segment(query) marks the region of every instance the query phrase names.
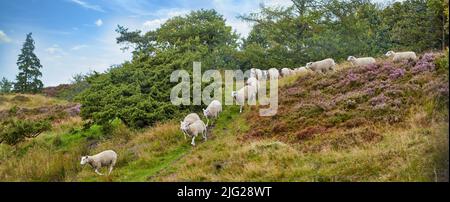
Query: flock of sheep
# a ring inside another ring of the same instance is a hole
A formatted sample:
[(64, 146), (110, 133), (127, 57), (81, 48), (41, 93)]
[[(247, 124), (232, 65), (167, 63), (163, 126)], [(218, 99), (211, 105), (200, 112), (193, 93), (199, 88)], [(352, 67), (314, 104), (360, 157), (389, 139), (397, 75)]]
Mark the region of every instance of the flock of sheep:
[[(287, 68), (283, 68), (280, 70), (273, 68), (266, 70), (262, 70), (254, 68), (250, 69), (250, 77), (248, 78), (244, 87), (237, 91), (233, 91), (231, 95), (238, 105), (240, 105), (240, 114), (246, 101), (255, 101), (260, 79), (264, 78), (277, 79), (279, 76), (284, 77), (302, 72), (311, 71), (324, 74), (329, 71), (335, 71), (336, 64), (334, 60), (329, 58), (320, 61), (306, 63), (306, 66), (292, 69)], [(209, 123), (209, 119), (217, 119), (222, 110), (222, 105), (220, 101), (215, 100), (210, 103), (206, 109), (203, 109), (203, 114), (207, 120), (206, 124), (203, 122), (197, 113), (191, 113), (186, 116), (183, 121), (180, 121), (180, 128), (185, 138), (190, 137), (192, 138), (191, 143), (195, 147), (195, 139), (200, 133), (205, 141), (207, 140), (207, 128)], [(83, 156), (81, 159), (81, 165), (90, 164), (98, 175), (104, 175), (97, 170), (103, 167), (109, 167), (109, 174), (111, 173), (117, 160), (117, 153), (111, 150), (107, 150), (92, 156)], [(398, 62), (404, 60), (416, 60), (417, 58), (415, 52), (400, 52), (388, 51), (384, 56), (391, 57), (394, 62)], [(349, 56), (347, 60), (352, 63), (353, 66), (363, 66), (375, 63), (377, 61), (372, 57), (365, 57), (357, 58), (353, 56)]]

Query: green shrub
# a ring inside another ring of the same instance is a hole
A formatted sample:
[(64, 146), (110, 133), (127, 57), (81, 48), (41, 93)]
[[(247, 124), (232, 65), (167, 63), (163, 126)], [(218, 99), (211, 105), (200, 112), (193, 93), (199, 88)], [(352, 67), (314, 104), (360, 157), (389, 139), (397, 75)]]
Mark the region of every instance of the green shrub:
[(14, 145), (22, 141), (26, 138), (33, 137), (44, 131), (51, 129), (51, 125), (50, 121), (46, 120), (35, 121), (25, 120), (12, 119), (4, 121), (1, 125), (2, 129), (0, 132), (0, 142), (4, 142), (10, 145)]

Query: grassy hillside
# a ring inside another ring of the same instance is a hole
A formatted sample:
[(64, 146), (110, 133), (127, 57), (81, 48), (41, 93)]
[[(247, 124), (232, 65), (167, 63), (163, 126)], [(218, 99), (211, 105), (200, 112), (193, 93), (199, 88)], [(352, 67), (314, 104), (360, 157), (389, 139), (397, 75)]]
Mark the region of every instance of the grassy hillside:
[[(140, 130), (130, 130), (116, 119), (106, 126), (93, 125), (88, 127), (77, 117), (66, 117), (53, 125), (52, 129), (35, 138), (24, 141), (15, 146), (0, 144), (0, 181), (448, 181), (448, 63), (443, 62), (440, 55), (422, 57), (418, 64), (410, 63), (393, 64), (382, 60), (376, 65), (363, 68), (352, 68), (346, 63), (340, 65), (336, 73), (321, 75), (311, 73), (283, 78), (280, 82), (279, 112), (274, 117), (258, 117), (257, 106), (245, 109), (241, 115), (237, 106), (226, 106), (215, 125), (210, 129), (208, 142), (204, 142), (198, 137), (196, 147), (191, 147), (189, 139), (185, 140), (179, 130), (178, 119), (158, 124), (151, 128)], [(97, 176), (89, 166), (80, 167), (80, 155), (96, 153), (106, 149), (114, 149), (119, 155), (119, 160), (111, 176)]]

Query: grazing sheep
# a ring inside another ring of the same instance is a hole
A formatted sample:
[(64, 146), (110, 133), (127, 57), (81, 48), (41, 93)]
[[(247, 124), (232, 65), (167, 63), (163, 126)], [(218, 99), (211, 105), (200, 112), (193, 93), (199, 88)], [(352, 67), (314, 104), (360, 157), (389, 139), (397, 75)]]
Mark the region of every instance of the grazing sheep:
[(309, 69), (315, 72), (319, 72), (324, 73), (330, 70), (334, 71), (335, 70), (335, 66), (336, 64), (334, 60), (330, 58), (328, 58), (323, 60), (314, 62), (310, 62), (306, 64), (306, 69)]
[(270, 79), (272, 79), (279, 78), (280, 74), (279, 76), (279, 71), (275, 68), (270, 68), (268, 71), (268, 72)]
[(206, 126), (208, 126), (209, 122), (209, 118), (213, 118), (216, 119), (221, 111), (222, 111), (222, 106), (219, 100), (213, 100), (208, 106), (206, 109), (203, 109), (204, 116), (208, 119), (207, 120)]
[(256, 97), (257, 90), (256, 87), (247, 85), (247, 86), (244, 87), (237, 91), (233, 91), (232, 93), (232, 97), (236, 100), (237, 104), (240, 105), (240, 113), (242, 113), (243, 106), (245, 105), (245, 101), (248, 100), (255, 101)]
[(194, 146), (195, 146), (195, 138), (199, 135), (197, 134), (202, 134), (205, 142), (207, 139), (207, 130), (206, 126), (202, 120), (198, 120), (193, 123), (188, 125), (184, 125), (182, 129), (184, 131), (192, 138), (191, 144)]
[(309, 71), (305, 68), (307, 67), (298, 67), (300, 68), (296, 68), (292, 71), (296, 74), (301, 73), (303, 72), (305, 72)]
[(259, 83), (258, 79), (257, 79), (253, 77), (252, 77), (248, 79), (246, 83), (248, 85), (256, 87), (258, 89), (259, 87)]
[(254, 68), (251, 68), (250, 71), (250, 77), (257, 78), (257, 79), (261, 79), (263, 75), (262, 70)]
[(293, 70), (292, 70), (288, 68), (282, 68), (281, 71), (281, 76), (285, 77), (290, 75), (293, 74)]
[(180, 128), (183, 132), (185, 138), (186, 140), (187, 133), (182, 129), (184, 128), (190, 124), (191, 124), (198, 120), (201, 120), (199, 116), (195, 113), (190, 113), (192, 114), (189, 114), (185, 117), (183, 121), (180, 121)]
[(92, 156), (83, 156), (80, 163), (81, 165), (85, 165), (87, 163), (92, 166), (95, 170), (96, 173), (100, 175), (104, 175), (97, 170), (101, 168), (101, 167), (108, 166), (109, 166), (109, 170), (108, 175), (112, 172), (114, 166), (117, 160), (117, 153), (111, 150), (107, 150)]
[(351, 62), (353, 66), (363, 66), (371, 64), (373, 64), (377, 61), (372, 57), (365, 57), (357, 58), (353, 56), (349, 56), (347, 60)]
[(415, 61), (417, 58), (416, 53), (411, 51), (405, 52), (399, 52), (389, 51), (385, 54), (388, 58), (389, 57), (393, 56), (393, 60), (394, 62), (398, 62), (403, 60), (407, 60), (411, 59)]

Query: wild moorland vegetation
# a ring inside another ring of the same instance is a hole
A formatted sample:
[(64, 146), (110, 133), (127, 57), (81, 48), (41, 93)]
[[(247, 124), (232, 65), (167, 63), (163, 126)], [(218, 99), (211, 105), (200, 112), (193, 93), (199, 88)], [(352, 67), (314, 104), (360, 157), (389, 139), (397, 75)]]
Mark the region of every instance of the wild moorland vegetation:
[[(236, 34), (221, 15), (213, 10), (197, 10), (186, 15), (171, 18), (159, 28), (145, 33), (118, 25), (118, 43), (133, 50), (133, 59), (101, 73), (97, 72), (76, 76), (72, 84), (43, 90), (47, 96), (9, 93), (0, 95), (0, 181), (448, 181), (448, 80), (449, 76), (448, 61), (448, 46), (448, 1), (436, 0), (410, 0), (383, 5), (363, 0), (342, 1), (328, 0), (323, 1), (293, 0), (294, 5), (290, 7), (262, 7), (260, 12), (239, 16), (243, 20), (254, 25), (247, 39)], [(328, 58), (333, 58), (339, 63), (337, 72), (323, 75), (310, 73), (294, 75), (280, 79), (279, 108), (277, 115), (272, 117), (259, 117), (257, 105), (246, 109), (241, 115), (237, 106), (226, 106), (215, 125), (209, 129), (209, 140), (192, 148), (179, 129), (179, 120), (189, 112), (201, 113), (202, 106), (173, 106), (170, 101), (170, 90), (176, 83), (170, 83), (170, 73), (182, 69), (192, 73), (192, 61), (202, 61), (202, 71), (210, 69), (290, 68), (304, 66), (307, 62)], [(108, 149), (114, 149), (120, 157), (112, 176), (97, 176), (90, 168), (79, 166), (80, 156), (99, 152)], [(382, 56), (389, 50), (418, 52), (419, 60), (396, 63)], [(353, 67), (345, 60), (349, 55), (376, 57), (378, 63), (364, 67)], [(2, 81), (1, 86), (11, 86), (10, 81)]]

